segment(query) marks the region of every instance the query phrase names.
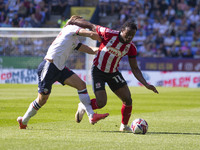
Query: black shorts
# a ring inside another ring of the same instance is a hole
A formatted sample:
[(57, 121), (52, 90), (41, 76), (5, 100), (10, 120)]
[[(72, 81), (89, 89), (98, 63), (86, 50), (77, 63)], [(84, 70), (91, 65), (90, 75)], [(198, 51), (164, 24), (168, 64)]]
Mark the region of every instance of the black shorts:
[(113, 92), (122, 87), (125, 85), (127, 85), (127, 83), (120, 72), (118, 71), (114, 73), (106, 73), (100, 70), (95, 66), (93, 66), (92, 71), (93, 87), (94, 92), (95, 92), (99, 90), (105, 90), (105, 83), (107, 83), (108, 84), (110, 88)]
[(64, 81), (68, 78), (74, 74), (74, 72), (67, 68), (62, 69), (64, 70), (59, 70), (54, 64), (49, 62), (45, 60), (43, 61), (42, 61), (38, 67), (38, 85), (38, 92), (40, 93), (44, 93), (42, 94), (47, 95), (51, 93), (52, 84), (57, 81), (64, 85)]

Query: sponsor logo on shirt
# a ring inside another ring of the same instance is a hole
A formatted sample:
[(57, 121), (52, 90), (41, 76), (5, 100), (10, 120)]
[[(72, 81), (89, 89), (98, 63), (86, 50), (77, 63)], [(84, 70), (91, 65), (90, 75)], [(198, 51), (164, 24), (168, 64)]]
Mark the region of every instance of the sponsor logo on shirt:
[(123, 57), (126, 53), (126, 51), (122, 51), (122, 53), (120, 50), (113, 47), (107, 47), (109, 53), (110, 53), (116, 56), (117, 57)]

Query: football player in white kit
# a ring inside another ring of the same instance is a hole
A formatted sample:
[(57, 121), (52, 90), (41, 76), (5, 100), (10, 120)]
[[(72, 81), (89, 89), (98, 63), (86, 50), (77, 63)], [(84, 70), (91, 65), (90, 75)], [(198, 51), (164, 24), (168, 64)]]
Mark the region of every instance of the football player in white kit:
[[(38, 96), (30, 105), (23, 117), (18, 117), (17, 120), (19, 124), (19, 129), (26, 129), (28, 122), (47, 101), (51, 92), (52, 84), (57, 81), (64, 85), (68, 85), (77, 89), (80, 101), (82, 102), (78, 105), (81, 105), (86, 108), (84, 110), (87, 114), (89, 118), (89, 123), (93, 124), (102, 119), (103, 119), (109, 115), (108, 113), (104, 114), (100, 114), (94, 113), (90, 103), (91, 103), (86, 87), (86, 83), (79, 78), (73, 71), (66, 67), (66, 63), (67, 59), (72, 52), (77, 50), (83, 52), (90, 54), (96, 54), (98, 49), (92, 48), (79, 42), (78, 35), (82, 36), (89, 37), (94, 40), (101, 40), (97, 33), (90, 31), (75, 25), (70, 25), (66, 24), (66, 25), (61, 31), (55, 39), (50, 46), (44, 59), (38, 67), (38, 77), (39, 81), (38, 86)], [(76, 122), (80, 122), (81, 118), (76, 118)], [(79, 114), (75, 116), (80, 116)]]

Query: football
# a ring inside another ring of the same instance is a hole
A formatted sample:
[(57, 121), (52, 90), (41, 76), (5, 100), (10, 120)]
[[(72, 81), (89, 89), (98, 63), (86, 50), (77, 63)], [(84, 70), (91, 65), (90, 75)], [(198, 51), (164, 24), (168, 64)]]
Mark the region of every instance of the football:
[(132, 122), (131, 127), (133, 133), (136, 134), (146, 134), (148, 129), (148, 123), (143, 119), (140, 118), (136, 119)]

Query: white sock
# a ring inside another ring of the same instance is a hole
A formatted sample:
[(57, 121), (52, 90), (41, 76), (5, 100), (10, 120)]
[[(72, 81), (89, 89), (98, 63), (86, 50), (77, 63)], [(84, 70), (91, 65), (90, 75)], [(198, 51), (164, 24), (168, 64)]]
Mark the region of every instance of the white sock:
[(34, 101), (30, 104), (28, 109), (24, 115), (22, 121), (23, 124), (26, 125), (27, 125), (27, 124), (31, 117), (32, 117), (37, 113), (37, 109), (38, 110), (42, 107), (35, 101), (37, 100)]
[(94, 112), (92, 108), (90, 98), (87, 92), (87, 89), (83, 89), (85, 90), (78, 91), (79, 98), (80, 100), (83, 104), (85, 106), (86, 112), (89, 118), (91, 118), (93, 116)]

